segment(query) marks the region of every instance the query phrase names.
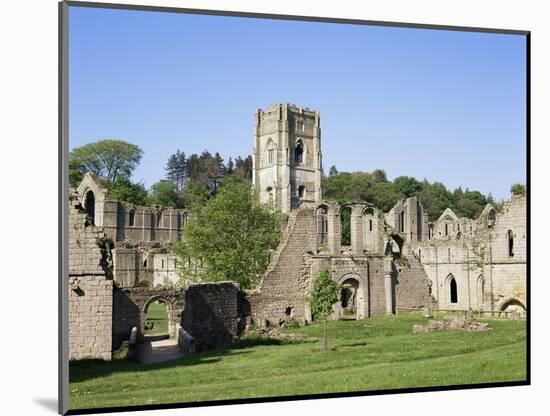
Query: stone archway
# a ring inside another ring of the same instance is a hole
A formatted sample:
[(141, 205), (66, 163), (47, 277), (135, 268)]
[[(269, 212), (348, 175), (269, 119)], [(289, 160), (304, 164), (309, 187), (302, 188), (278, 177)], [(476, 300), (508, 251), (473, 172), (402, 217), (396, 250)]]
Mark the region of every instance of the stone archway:
[(516, 312), (520, 314), (520, 316), (524, 316), (526, 313), (526, 308), (524, 304), (522, 302), (515, 298), (509, 298), (502, 303), (499, 309), (502, 312)]
[(360, 276), (356, 274), (346, 274), (336, 281), (341, 287), (339, 295), (339, 300), (337, 305), (338, 317), (341, 318), (350, 318), (361, 319), (365, 318), (365, 306), (366, 302), (365, 298), (365, 288)]
[[(165, 313), (166, 313), (167, 327), (166, 332), (170, 338), (175, 337), (175, 324), (173, 321), (173, 306), (171, 302), (162, 295), (151, 296), (153, 297), (146, 301), (142, 311), (143, 315), (143, 319), (141, 320), (142, 332), (146, 337), (148, 330), (153, 335), (164, 335), (162, 330), (160, 332), (158, 326), (162, 324), (162, 322), (156, 320), (156, 317), (151, 317), (149, 314), (151, 308), (160, 304), (164, 305)], [(151, 325), (149, 329), (147, 325)], [(157, 324), (157, 328), (153, 327)]]

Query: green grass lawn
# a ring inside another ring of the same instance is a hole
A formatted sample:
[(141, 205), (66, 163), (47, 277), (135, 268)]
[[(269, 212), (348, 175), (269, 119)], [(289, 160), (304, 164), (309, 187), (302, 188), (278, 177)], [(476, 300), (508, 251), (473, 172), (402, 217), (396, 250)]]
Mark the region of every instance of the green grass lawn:
[(150, 304), (147, 310), (146, 322), (154, 324), (153, 325), (152, 329), (144, 331), (144, 335), (161, 335), (168, 334), (168, 318), (167, 314), (166, 307), (163, 303), (153, 302), (155, 303)]
[[(526, 339), (525, 322), (499, 320), (489, 321), (493, 331), (476, 333), (460, 332), (412, 333), (412, 324), (422, 324), (428, 320), (418, 314), (374, 318), (358, 321), (349, 320), (330, 322), (328, 328), (332, 352), (319, 352), (319, 342), (287, 342), (281, 345), (273, 345), (253, 339), (240, 341), (234, 345), (209, 352), (186, 356), (171, 362), (145, 365), (127, 361), (100, 362), (96, 361), (70, 362), (70, 398), (71, 409), (245, 398), (390, 389), (525, 380), (526, 376)], [(323, 325), (311, 325), (306, 327), (290, 329), (286, 331), (322, 338)]]

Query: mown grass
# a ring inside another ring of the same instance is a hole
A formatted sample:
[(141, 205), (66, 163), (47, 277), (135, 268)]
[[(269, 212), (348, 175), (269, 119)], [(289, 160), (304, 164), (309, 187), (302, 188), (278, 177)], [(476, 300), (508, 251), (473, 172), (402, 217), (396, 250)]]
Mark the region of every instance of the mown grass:
[[(103, 362), (93, 361), (71, 362), (70, 367), (70, 396), (72, 409), (246, 398), (436, 386), (526, 380), (526, 335), (524, 322), (498, 320), (490, 321), (494, 331), (478, 333), (458, 332), (412, 333), (412, 324), (423, 324), (427, 319), (415, 314), (374, 318), (360, 321), (337, 321), (328, 323), (330, 341), (333, 351), (319, 352), (319, 342), (267, 342), (260, 339), (245, 339), (231, 346), (208, 352), (186, 356), (174, 361), (147, 365), (126, 361)], [(322, 339), (322, 324), (286, 330)]]
[(150, 304), (147, 310), (147, 314), (146, 319), (148, 324), (152, 324), (152, 328), (144, 331), (144, 335), (161, 335), (168, 334), (168, 318), (167, 314), (166, 307), (163, 303), (153, 302), (155, 303)]

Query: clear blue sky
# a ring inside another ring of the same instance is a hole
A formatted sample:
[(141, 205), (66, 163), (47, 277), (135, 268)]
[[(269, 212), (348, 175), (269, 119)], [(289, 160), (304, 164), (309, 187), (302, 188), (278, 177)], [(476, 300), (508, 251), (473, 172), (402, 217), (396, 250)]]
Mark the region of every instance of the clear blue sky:
[(178, 148), (187, 153), (218, 152), (226, 159), (251, 153), (253, 142), (253, 118), (255, 110), (281, 101), (321, 111), (322, 145), (325, 173), (333, 164), (341, 171), (371, 171), (376, 168), (384, 168), (390, 179), (402, 175), (442, 182), (451, 189), (460, 186), (492, 194), (497, 199), (508, 197), (511, 183), (525, 182), (526, 159), (525, 100), (525, 38), (521, 36), (256, 19), (70, 7), (70, 149), (105, 138), (115, 138), (138, 144), (144, 151), (144, 157), (133, 178), (148, 186), (163, 177), (166, 158)]

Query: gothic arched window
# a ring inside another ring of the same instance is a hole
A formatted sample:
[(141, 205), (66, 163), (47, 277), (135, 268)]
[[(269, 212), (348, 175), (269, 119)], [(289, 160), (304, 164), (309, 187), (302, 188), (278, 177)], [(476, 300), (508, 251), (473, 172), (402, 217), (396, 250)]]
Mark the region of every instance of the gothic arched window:
[(85, 211), (87, 214), (91, 219), (91, 224), (95, 224), (95, 197), (93, 191), (89, 190), (86, 194), (85, 203)]
[(453, 278), (455, 277), (451, 277), (449, 282), (450, 298), (450, 303), (458, 303), (457, 284), (455, 279)]
[(294, 157), (295, 163), (300, 164), (304, 163), (303, 162), (303, 160), (304, 146), (302, 140), (298, 140), (295, 147)]

